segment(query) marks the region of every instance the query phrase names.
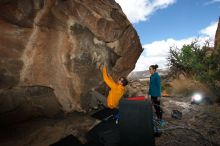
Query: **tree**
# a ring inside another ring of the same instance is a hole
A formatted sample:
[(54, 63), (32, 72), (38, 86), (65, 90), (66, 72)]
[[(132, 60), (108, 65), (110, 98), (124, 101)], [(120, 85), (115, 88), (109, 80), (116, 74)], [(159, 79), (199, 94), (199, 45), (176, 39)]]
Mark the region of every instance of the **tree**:
[(202, 72), (200, 71), (204, 70), (205, 66), (204, 61), (206, 57), (206, 49), (201, 49), (200, 46), (197, 45), (196, 42), (192, 42), (191, 44), (187, 45), (182, 45), (184, 46), (180, 49), (176, 48), (170, 48), (168, 59), (169, 64), (171, 71), (175, 75), (180, 73), (185, 75), (189, 77), (193, 77), (197, 74), (201, 74)]
[(208, 84), (210, 88), (214, 91), (216, 91), (220, 88), (217, 82), (220, 81), (220, 48), (214, 53), (210, 55), (207, 54), (210, 49), (209, 44), (210, 43), (206, 43), (203, 47), (198, 46), (196, 41), (188, 45), (183, 45), (182, 49), (174, 48), (170, 48), (168, 59), (169, 64), (170, 68), (170, 75), (176, 76), (179, 74), (183, 74), (189, 78), (197, 80), (202, 82)]

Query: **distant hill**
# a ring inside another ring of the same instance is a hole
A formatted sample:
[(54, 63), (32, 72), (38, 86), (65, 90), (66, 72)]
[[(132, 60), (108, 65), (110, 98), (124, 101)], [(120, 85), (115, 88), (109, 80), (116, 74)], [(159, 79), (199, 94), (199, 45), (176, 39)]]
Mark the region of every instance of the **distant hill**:
[[(129, 74), (128, 77), (129, 80), (136, 80), (148, 78), (150, 77), (150, 72), (147, 70), (143, 71), (134, 71)], [(168, 71), (167, 69), (158, 69), (157, 72), (162, 76), (167, 75)]]

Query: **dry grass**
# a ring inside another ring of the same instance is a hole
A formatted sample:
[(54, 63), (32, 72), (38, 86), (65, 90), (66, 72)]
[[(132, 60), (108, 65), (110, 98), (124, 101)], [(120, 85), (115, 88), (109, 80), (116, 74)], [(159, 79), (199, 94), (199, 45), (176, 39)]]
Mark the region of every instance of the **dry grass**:
[(190, 96), (196, 92), (202, 93), (204, 96), (209, 97), (215, 98), (215, 97), (211, 91), (210, 91), (208, 87), (200, 82), (194, 80), (186, 79), (182, 80), (180, 79), (176, 79), (170, 82), (170, 88), (168, 90), (169, 93), (174, 96), (181, 97), (186, 97)]

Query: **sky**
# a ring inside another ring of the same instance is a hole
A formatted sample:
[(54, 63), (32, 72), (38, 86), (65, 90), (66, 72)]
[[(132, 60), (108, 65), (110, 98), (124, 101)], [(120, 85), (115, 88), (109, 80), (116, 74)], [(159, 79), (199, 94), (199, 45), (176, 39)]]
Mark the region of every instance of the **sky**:
[(185, 44), (189, 44), (196, 39), (198, 40), (201, 47), (205, 41), (209, 40), (212, 47), (214, 43), (214, 38), (217, 27), (218, 22), (220, 15), (220, 0), (115, 0), (121, 7), (123, 11), (136, 30), (139, 36), (141, 44), (144, 49), (136, 64), (134, 71), (138, 71), (147, 70), (151, 64), (158, 64), (160, 69), (167, 68), (167, 60), (168, 54), (170, 47), (174, 47), (181, 48)]

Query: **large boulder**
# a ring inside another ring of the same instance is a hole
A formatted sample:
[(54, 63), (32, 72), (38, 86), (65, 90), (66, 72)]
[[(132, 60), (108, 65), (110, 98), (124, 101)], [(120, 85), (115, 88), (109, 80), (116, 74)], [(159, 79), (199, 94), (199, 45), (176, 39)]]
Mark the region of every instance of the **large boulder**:
[(6, 89), (1, 91), (0, 94), (0, 127), (12, 124), (26, 120), (38, 117), (44, 117), (51, 118), (56, 117), (62, 114), (61, 110), (60, 105), (56, 99), (56, 97), (54, 94), (53, 89), (47, 87), (39, 86), (30, 86), (26, 87), (15, 87), (11, 89)]
[[(100, 69), (101, 64), (107, 63), (109, 72), (116, 81), (121, 76), (127, 76), (134, 68), (136, 62), (142, 51), (142, 49), (139, 38), (135, 30), (122, 11), (119, 5), (113, 0), (1, 0), (0, 3), (0, 83), (1, 100), (5, 95), (10, 87), (10, 94), (15, 87), (24, 88), (24, 92), (27, 87), (40, 86), (52, 89), (55, 96), (51, 96), (47, 99), (55, 98), (54, 101), (57, 100), (63, 111), (68, 112), (82, 109), (88, 99), (85, 94), (92, 88), (100, 88), (104, 85)], [(23, 96), (17, 96), (16, 90), (11, 94), (7, 95), (8, 98), (23, 98), (19, 101), (26, 101)], [(9, 105), (12, 100), (8, 100), (4, 104)], [(10, 106), (10, 111), (14, 108)], [(49, 100), (44, 101), (49, 103)]]
[(219, 20), (216, 32), (215, 37), (214, 48), (216, 49), (220, 49), (220, 18), (219, 16)]

